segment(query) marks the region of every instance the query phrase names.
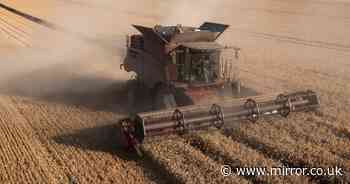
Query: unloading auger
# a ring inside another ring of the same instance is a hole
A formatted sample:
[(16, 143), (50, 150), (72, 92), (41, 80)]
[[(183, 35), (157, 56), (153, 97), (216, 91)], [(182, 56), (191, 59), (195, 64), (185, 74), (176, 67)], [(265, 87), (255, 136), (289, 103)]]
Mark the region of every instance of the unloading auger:
[(135, 150), (140, 154), (142, 154), (139, 146), (144, 142), (144, 140), (150, 137), (173, 134), (183, 134), (206, 129), (213, 127), (219, 129), (238, 121), (248, 120), (252, 122), (256, 122), (261, 118), (268, 116), (279, 115), (282, 117), (286, 117), (293, 112), (301, 112), (314, 111), (318, 109), (320, 105), (318, 95), (314, 92), (309, 90), (307, 91), (302, 91), (276, 95), (267, 95), (236, 99), (231, 99), (212, 104), (204, 105), (193, 105), (164, 110), (140, 113), (132, 117), (121, 120), (119, 123), (121, 127), (121, 132), (128, 147)]

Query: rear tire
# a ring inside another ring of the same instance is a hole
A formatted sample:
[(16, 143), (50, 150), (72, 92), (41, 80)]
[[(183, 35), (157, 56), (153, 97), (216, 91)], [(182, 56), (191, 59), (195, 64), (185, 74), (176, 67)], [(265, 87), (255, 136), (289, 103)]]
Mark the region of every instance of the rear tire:
[(232, 95), (235, 96), (239, 96), (241, 93), (241, 84), (240, 80), (236, 80), (238, 81), (231, 82)]
[(172, 108), (177, 107), (177, 104), (174, 96), (171, 89), (168, 86), (164, 85), (160, 85), (156, 87), (154, 91), (153, 102), (153, 109), (156, 110), (168, 109)]
[(136, 80), (129, 80), (127, 84), (127, 94), (128, 106), (128, 110), (130, 114), (136, 113), (136, 111), (135, 107), (137, 102), (137, 98), (138, 94), (137, 93), (141, 88), (141, 84)]

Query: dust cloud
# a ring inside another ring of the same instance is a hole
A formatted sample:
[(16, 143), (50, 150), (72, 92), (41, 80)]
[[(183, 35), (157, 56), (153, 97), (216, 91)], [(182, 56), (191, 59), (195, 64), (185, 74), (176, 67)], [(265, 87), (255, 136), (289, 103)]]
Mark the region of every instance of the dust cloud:
[(208, 21), (217, 21), (219, 15), (222, 10), (226, 5), (227, 1), (204, 0), (198, 1), (200, 0), (187, 1), (189, 0), (180, 0), (178, 1), (161, 1), (159, 10), (161, 15), (163, 15), (161, 19), (161, 24), (172, 25), (181, 24), (191, 26), (200, 26), (203, 22)]
[(31, 96), (36, 97), (62, 95), (74, 93), (82, 94), (107, 88), (113, 85), (122, 87), (126, 80), (130, 78), (130, 74), (120, 70), (119, 65), (125, 53), (125, 35), (136, 32), (130, 24), (139, 24), (149, 26), (157, 24), (173, 25), (179, 23), (192, 26), (199, 26), (205, 21), (215, 21), (217, 13), (225, 5), (212, 0), (198, 1), (188, 1), (184, 0), (176, 1), (141, 1), (131, 0), (125, 3), (106, 0), (92, 2), (72, 3), (49, 4), (56, 7), (47, 7), (52, 11), (50, 15), (44, 16), (46, 20), (56, 25), (59, 30), (53, 30), (37, 25), (35, 31), (31, 36), (31, 48), (21, 49), (16, 49), (1, 54), (0, 92), (12, 95)]
[[(0, 88), (2, 93), (6, 93), (11, 95), (32, 96), (36, 97), (60, 95), (75, 93), (82, 93), (101, 90), (120, 81), (129, 79), (128, 73), (119, 70), (119, 65), (124, 53), (125, 35), (128, 30), (127, 25), (130, 21), (119, 11), (105, 11), (101, 8), (97, 8), (86, 6), (71, 5), (69, 6), (56, 7), (54, 12), (48, 17), (48, 21), (56, 25), (59, 30), (51, 30), (36, 24), (36, 30), (31, 36), (31, 48), (21, 48), (1, 54), (1, 59)], [(115, 21), (119, 16), (124, 23)], [(109, 8), (114, 9), (110, 5)]]

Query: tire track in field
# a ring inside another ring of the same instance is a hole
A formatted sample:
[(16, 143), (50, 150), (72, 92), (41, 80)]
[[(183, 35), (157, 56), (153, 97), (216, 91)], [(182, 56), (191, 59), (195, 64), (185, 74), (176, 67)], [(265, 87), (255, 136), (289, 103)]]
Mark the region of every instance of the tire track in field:
[(32, 28), (27, 26), (23, 23), (22, 23), (18, 20), (10, 16), (5, 13), (0, 8), (0, 34), (2, 33), (10, 42), (15, 43), (15, 45), (23, 46), (24, 47), (28, 47), (32, 46), (30, 42), (31, 38), (31, 33), (33, 32)]
[(13, 21), (13, 23), (17, 25), (23, 29), (32, 31), (37, 26), (34, 23), (27, 20), (22, 17), (16, 15), (12, 13), (2, 9), (0, 9), (0, 15), (1, 15), (5, 18), (9, 20)]
[(0, 8), (0, 16), (1, 14), (0, 21), (0, 28), (3, 33), (7, 35), (7, 37), (12, 39), (16, 42), (23, 46), (30, 46), (29, 39), (30, 37), (28, 32), (23, 29), (27, 27), (25, 25), (24, 27), (23, 21), (21, 24), (17, 16), (16, 20), (13, 15), (12, 17), (6, 10)]
[(46, 27), (55, 29), (56, 27), (55, 25), (42, 19), (31, 15), (6, 5), (4, 3), (0, 3), (0, 8), (2, 8), (19, 16), (24, 18), (28, 20), (36, 23)]
[(23, 30), (19, 29), (8, 22), (0, 17), (0, 29), (4, 32), (8, 34), (8, 35), (26, 46), (30, 46), (29, 40), (29, 36), (28, 33), (24, 32)]
[(285, 42), (293, 44), (311, 47), (328, 49), (333, 50), (345, 52), (350, 52), (350, 45), (346, 45), (342, 44), (329, 42), (314, 40), (308, 40), (301, 38), (284, 35), (281, 35), (268, 33), (253, 31), (248, 30), (236, 27), (231, 27), (232, 31), (236, 31), (245, 34), (247, 34), (252, 37), (268, 40), (273, 40), (281, 42)]
[(26, 47), (30, 46), (30, 44), (26, 42), (26, 41), (22, 39), (17, 35), (8, 30), (8, 28), (4, 27), (6, 26), (0, 25), (0, 32), (2, 32), (7, 38), (11, 39), (20, 45)]
[(254, 11), (258, 12), (262, 12), (275, 15), (281, 15), (281, 14), (298, 16), (309, 17), (315, 17), (319, 18), (320, 17), (324, 17), (328, 19), (337, 20), (342, 19), (348, 21), (350, 20), (350, 17), (339, 16), (333, 15), (325, 15), (313, 13), (305, 12), (292, 11), (288, 10), (283, 10), (267, 8), (245, 8), (242, 10)]
[(11, 29), (12, 31), (16, 32), (19, 36), (24, 37), (29, 37), (29, 33), (25, 31), (21, 28), (17, 26), (12, 23), (11, 23), (5, 19), (1, 17), (0, 16), (0, 20), (1, 24), (5, 25)]
[(66, 34), (68, 35), (66, 36), (73, 36), (76, 38), (80, 39), (80, 40), (88, 42), (103, 48), (107, 47), (105, 46), (110, 47), (103, 42), (94, 38), (91, 38), (87, 36), (71, 30), (66, 29), (66, 28), (43, 19), (26, 13), (6, 5), (0, 2), (0, 8), (2, 8), (12, 13), (36, 24), (42, 26), (51, 30), (60, 32)]

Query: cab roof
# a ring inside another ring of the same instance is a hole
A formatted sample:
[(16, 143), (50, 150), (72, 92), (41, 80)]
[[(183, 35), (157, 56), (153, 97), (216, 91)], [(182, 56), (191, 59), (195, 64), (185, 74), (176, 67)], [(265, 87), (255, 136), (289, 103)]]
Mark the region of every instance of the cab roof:
[(142, 33), (146, 37), (151, 37), (156, 38), (160, 41), (164, 43), (171, 43), (194, 42), (213, 42), (218, 39), (218, 37), (230, 26), (223, 24), (208, 22), (204, 22), (201, 26), (197, 28), (193, 27), (186, 27), (181, 25), (171, 26), (165, 26), (157, 25), (153, 28), (137, 25), (133, 25), (136, 29)]

